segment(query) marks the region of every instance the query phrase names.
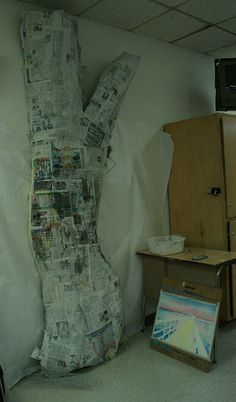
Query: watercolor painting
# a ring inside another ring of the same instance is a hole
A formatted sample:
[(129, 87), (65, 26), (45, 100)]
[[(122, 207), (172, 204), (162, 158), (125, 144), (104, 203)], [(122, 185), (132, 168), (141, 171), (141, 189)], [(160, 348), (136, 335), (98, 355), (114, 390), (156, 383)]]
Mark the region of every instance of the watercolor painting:
[(219, 303), (211, 303), (200, 300), (166, 292), (161, 290), (152, 336), (152, 340), (164, 343), (173, 347), (210, 361), (214, 339), (217, 320), (219, 307)]

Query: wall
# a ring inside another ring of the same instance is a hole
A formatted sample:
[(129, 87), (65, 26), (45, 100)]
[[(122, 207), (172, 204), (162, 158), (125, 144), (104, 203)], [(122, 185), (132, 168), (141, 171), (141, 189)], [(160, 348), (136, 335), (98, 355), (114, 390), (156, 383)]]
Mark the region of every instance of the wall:
[[(130, 121), (141, 121), (146, 124), (157, 128), (164, 123), (214, 112), (214, 78), (213, 57), (204, 55), (137, 34), (130, 33), (91, 21), (79, 19), (79, 31), (82, 50), (82, 62), (87, 68), (84, 75), (86, 97), (90, 94), (103, 67), (124, 50), (136, 53), (142, 56), (139, 69), (125, 99), (120, 113), (121, 117)], [(23, 148), (28, 147), (26, 136), (27, 127), (21, 64), (22, 65), (19, 42), (19, 16), (21, 12), (38, 8), (15, 0), (0, 0), (0, 33), (1, 37), (0, 58), (0, 119), (17, 133), (16, 142)]]
[(120, 113), (121, 117), (130, 121), (141, 121), (146, 124), (157, 128), (164, 123), (214, 112), (214, 66), (212, 57), (198, 53), (139, 35), (112, 28), (92, 21), (78, 19), (79, 25), (80, 42), (82, 47), (82, 62), (88, 67), (85, 76), (85, 85), (86, 93), (91, 94), (92, 88), (104, 66), (123, 50), (141, 55), (141, 63), (125, 99)]
[[(8, 385), (12, 384), (29, 371), (29, 358), (34, 344), (39, 342), (42, 325), (39, 284), (28, 241), (26, 220), (28, 203), (27, 196), (30, 180), (30, 150), (27, 135), (27, 121), (23, 82), (19, 31), (20, 13), (38, 8), (15, 0), (0, 0), (0, 134), (1, 148), (4, 143), (1, 162), (5, 164), (4, 151), (8, 161), (4, 166), (7, 176), (9, 169), (17, 184), (17, 173), (21, 171), (21, 180), (25, 178), (21, 196), (17, 197), (14, 205), (14, 195), (6, 176), (2, 189), (6, 200), (11, 196), (11, 208), (5, 212), (6, 221), (10, 222), (7, 213), (12, 215), (14, 210), (14, 226), (20, 228), (18, 238), (13, 230), (4, 250), (9, 257), (13, 254), (13, 235), (15, 243), (15, 259), (8, 258), (8, 265), (0, 266), (0, 272), (12, 270), (10, 279), (6, 277), (11, 286), (6, 287), (6, 282), (0, 280), (0, 293), (4, 294), (4, 302), (8, 304), (7, 314), (4, 318), (4, 347), (7, 353), (1, 352), (0, 361), (6, 364), (8, 372)], [(134, 52), (142, 56), (140, 65), (127, 93), (120, 111), (120, 117), (127, 125), (136, 122), (157, 130), (165, 123), (214, 112), (214, 95), (213, 58), (199, 54), (145, 37), (109, 27), (95, 22), (78, 19), (80, 40), (82, 51), (82, 61), (84, 65), (84, 89), (85, 99), (88, 99), (103, 68), (122, 51)], [(14, 335), (18, 341), (10, 340), (12, 328), (16, 328)], [(163, 227), (166, 227), (168, 223), (165, 215)], [(21, 245), (19, 238), (24, 239), (24, 249)], [(134, 317), (138, 309), (134, 305), (133, 312)], [(4, 315), (4, 308), (1, 308), (0, 314)], [(129, 286), (126, 297), (128, 303)], [(3, 334), (0, 330), (0, 341)], [(23, 168), (21, 162), (24, 158)], [(0, 265), (4, 261), (0, 259)], [(7, 362), (10, 356), (11, 361)]]

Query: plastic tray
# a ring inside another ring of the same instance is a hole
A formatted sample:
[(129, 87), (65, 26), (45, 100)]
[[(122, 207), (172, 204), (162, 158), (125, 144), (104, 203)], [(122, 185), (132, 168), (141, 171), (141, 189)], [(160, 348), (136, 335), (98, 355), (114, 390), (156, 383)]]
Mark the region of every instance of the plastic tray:
[(148, 239), (147, 244), (148, 242), (148, 248), (150, 252), (157, 254), (165, 255), (174, 254), (181, 252), (185, 249), (184, 248), (185, 237), (178, 235), (170, 235), (168, 236), (159, 236)]

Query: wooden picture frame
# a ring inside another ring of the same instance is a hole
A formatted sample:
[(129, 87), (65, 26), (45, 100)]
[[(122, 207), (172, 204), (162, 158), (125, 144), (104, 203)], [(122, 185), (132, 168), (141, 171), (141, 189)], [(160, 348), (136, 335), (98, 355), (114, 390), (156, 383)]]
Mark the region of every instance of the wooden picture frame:
[(222, 290), (217, 288), (212, 288), (197, 284), (173, 279), (164, 278), (162, 283), (150, 345), (152, 348), (206, 372), (210, 370), (215, 358), (215, 340), (218, 323), (219, 310), (222, 297)]

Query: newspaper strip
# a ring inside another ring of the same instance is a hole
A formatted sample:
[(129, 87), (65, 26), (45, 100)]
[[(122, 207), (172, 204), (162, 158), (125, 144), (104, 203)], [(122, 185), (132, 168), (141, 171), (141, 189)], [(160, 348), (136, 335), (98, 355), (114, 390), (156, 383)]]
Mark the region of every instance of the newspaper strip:
[(80, 49), (78, 41), (78, 27), (74, 19), (62, 11), (48, 12), (27, 12), (22, 18), (21, 33), (24, 64), (25, 86), (30, 136), (32, 148), (32, 177), (30, 225), (34, 255), (41, 278), (46, 321), (42, 345), (33, 352), (32, 357), (40, 361), (43, 372), (48, 375), (64, 375), (75, 369), (98, 364), (116, 353), (123, 330), (122, 305), (118, 277), (101, 253), (97, 238), (97, 222), (102, 183), (102, 176), (113, 127), (122, 99), (135, 72), (140, 57), (124, 52), (104, 71), (88, 106), (83, 111), (80, 71)]

